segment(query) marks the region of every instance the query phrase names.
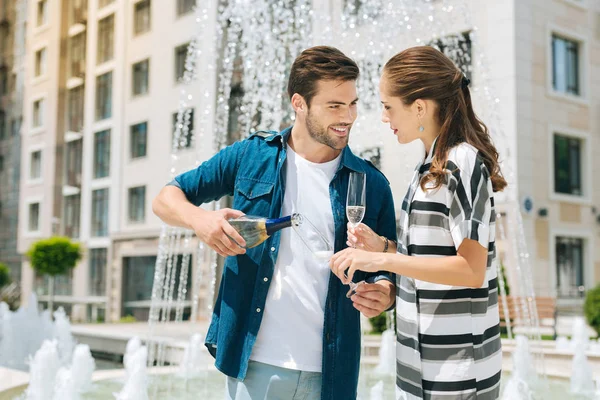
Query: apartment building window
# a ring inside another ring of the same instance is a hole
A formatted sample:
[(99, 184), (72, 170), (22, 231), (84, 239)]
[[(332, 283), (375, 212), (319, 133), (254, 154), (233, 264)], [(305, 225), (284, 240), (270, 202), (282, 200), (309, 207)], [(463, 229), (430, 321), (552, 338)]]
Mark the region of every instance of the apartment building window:
[(145, 219), (145, 199), (146, 187), (144, 186), (129, 188), (128, 199), (129, 207), (129, 222), (143, 223)]
[(37, 3), (37, 25), (38, 27), (46, 24), (48, 20), (48, 1), (46, 0), (39, 0)]
[(83, 77), (85, 73), (85, 63), (86, 41), (86, 36), (85, 31), (74, 36), (70, 40), (70, 77)]
[(134, 64), (132, 73), (133, 77), (133, 85), (132, 92), (133, 96), (147, 94), (149, 90), (149, 60), (147, 59)]
[(109, 176), (110, 164), (110, 130), (103, 130), (105, 131), (96, 132), (94, 139), (94, 179), (103, 178)]
[(552, 37), (552, 79), (553, 89), (558, 92), (570, 94), (578, 96), (581, 94), (580, 69), (580, 43), (576, 41), (572, 40), (553, 34)]
[(185, 69), (185, 62), (187, 54), (187, 50), (190, 43), (188, 43), (175, 47), (175, 79), (178, 83), (184, 77)]
[(43, 126), (44, 122), (44, 99), (39, 99), (34, 102), (33, 107), (33, 127), (35, 128)]
[(109, 15), (111, 16), (106, 17), (99, 21), (98, 26), (98, 39), (97, 60), (97, 64), (101, 64), (108, 61), (113, 59), (114, 51), (114, 15)]
[(33, 180), (35, 179), (39, 179), (41, 178), (42, 160), (42, 153), (41, 149), (36, 151), (32, 152), (30, 158), (30, 174), (29, 178)]
[(134, 6), (134, 34), (137, 35), (144, 33), (150, 30), (151, 6), (151, 0), (143, 0), (138, 2)]
[(101, 237), (108, 236), (108, 222), (109, 200), (109, 189), (99, 189), (92, 192), (92, 237)]
[[(71, 296), (73, 291), (73, 270), (69, 270), (69, 272), (63, 275), (57, 275), (54, 279), (54, 295), (63, 296)], [(49, 295), (49, 286), (50, 284), (48, 275), (38, 275), (36, 272), (35, 277), (35, 292), (39, 295)], [(71, 314), (71, 305), (62, 305), (68, 315)]]
[(90, 264), (89, 287), (89, 294), (92, 296), (106, 296), (106, 278), (107, 256), (107, 248), (95, 248), (90, 250), (89, 260)]
[(84, 119), (83, 120), (84, 112), (84, 87), (85, 86), (81, 85), (77, 87), (68, 91), (68, 119), (67, 117), (68, 130), (74, 132), (82, 132)]
[(75, 195), (71, 195), (64, 198), (64, 216), (63, 220), (64, 224), (64, 235), (71, 238), (79, 238), (80, 234), (80, 193)]
[(20, 118), (16, 118), (11, 121), (11, 134), (14, 138), (15, 137), (19, 135), (22, 119)]
[(65, 178), (67, 186), (77, 187), (81, 187), (82, 159), (82, 138), (77, 140), (71, 141), (66, 144), (65, 165), (65, 171), (66, 175)]
[(39, 231), (40, 203), (30, 203), (28, 209), (28, 219), (29, 217), (28, 226), (28, 231), (31, 232), (35, 232)]
[(555, 134), (554, 137), (554, 168), (555, 192), (565, 194), (580, 196), (583, 194), (582, 187), (582, 139)]
[(573, 237), (564, 237), (558, 236), (556, 239), (556, 255), (557, 293), (558, 297), (577, 297), (583, 295), (583, 289), (585, 284), (584, 279), (584, 239)]
[(96, 120), (101, 120), (109, 118), (112, 116), (112, 71), (104, 74), (97, 77), (96, 82), (96, 108), (95, 112), (96, 116)]
[(2, 140), (6, 138), (6, 113), (2, 110), (0, 110), (0, 140)]
[(46, 48), (43, 48), (35, 52), (35, 77), (38, 77), (45, 74), (46, 70), (47, 61), (47, 52)]
[(464, 73), (467, 78), (471, 79), (472, 73), (472, 42), (470, 36), (470, 32), (464, 32), (457, 35), (449, 35), (441, 39), (430, 42), (429, 45), (437, 49), (451, 59), (458, 68)]
[(0, 172), (3, 172), (4, 170), (4, 156), (0, 155)]
[(98, 6), (100, 7), (98, 8), (102, 8), (114, 2), (114, 0), (99, 0)]
[[(133, 257), (122, 257), (123, 272), (122, 287), (123, 315), (134, 315), (139, 321), (148, 318), (148, 306), (144, 304), (146, 300), (150, 300), (152, 296), (153, 280), (157, 257), (155, 256), (133, 256)], [(191, 276), (191, 257), (186, 258), (186, 263), (184, 264), (182, 254), (178, 254), (174, 260), (172, 268), (174, 292), (178, 291), (182, 283), (180, 279), (182, 268), (186, 268), (188, 272), (188, 276)], [(190, 299), (192, 279), (188, 279), (185, 286), (180, 288), (186, 292), (185, 298)], [(186, 307), (183, 314), (183, 320), (189, 319), (189, 307)]]
[(184, 110), (182, 114), (182, 119), (180, 124), (177, 123), (177, 117), (178, 113), (173, 113), (173, 134), (176, 135), (179, 129), (179, 139), (176, 148), (181, 149), (190, 148), (192, 145), (192, 141), (194, 130), (194, 108), (189, 108)]
[(131, 126), (130, 131), (130, 142), (131, 158), (134, 159), (146, 156), (147, 150), (147, 129), (148, 125), (147, 122), (143, 122)]
[(196, 2), (196, 0), (177, 0), (177, 15), (180, 16), (192, 12)]

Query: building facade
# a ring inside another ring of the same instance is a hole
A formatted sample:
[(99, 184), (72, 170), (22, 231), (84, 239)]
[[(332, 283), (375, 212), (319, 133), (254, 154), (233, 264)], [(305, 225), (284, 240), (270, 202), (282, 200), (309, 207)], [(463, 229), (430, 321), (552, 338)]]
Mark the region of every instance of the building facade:
[[(20, 159), (22, 175), (20, 186), (18, 248), (22, 254), (34, 240), (56, 234), (68, 236), (84, 244), (85, 257), (71, 275), (57, 282), (57, 302), (67, 306), (75, 319), (101, 319), (113, 322), (128, 314), (144, 320), (149, 308), (161, 223), (151, 212), (151, 201), (170, 177), (172, 134), (181, 95), (187, 45), (198, 29), (193, 10), (194, 1), (178, 0), (167, 5), (149, 0), (29, 0), (27, 11), (27, 44)], [(600, 280), (600, 208), (600, 179), (594, 179), (593, 171), (600, 166), (592, 149), (600, 149), (600, 69), (600, 3), (594, 0), (515, 1), (470, 3), (473, 25), (458, 24), (447, 29), (457, 36), (476, 29), (478, 40), (473, 52), (486, 54), (485, 69), (471, 60), (472, 90), (482, 93), (492, 86), (503, 136), (499, 144), (511, 190), (498, 198), (507, 225), (515, 223), (514, 210), (501, 204), (518, 204), (523, 214), (523, 225), (537, 294), (560, 297), (565, 304), (581, 305), (581, 294)], [(360, 135), (355, 144), (379, 156), (381, 168), (390, 180), (399, 210), (410, 174), (422, 150), (417, 142), (401, 148), (386, 126), (371, 124), (379, 138), (375, 147), (367, 135)], [(208, 134), (199, 141), (183, 144), (177, 155), (179, 162), (193, 163), (208, 157), (214, 139)], [(36, 291), (45, 302), (44, 278), (36, 277), (26, 261), (21, 264), (23, 295)], [(192, 95), (216, 90), (215, 78), (207, 77), (187, 88)], [(192, 130), (199, 125), (199, 110), (189, 109)], [(516, 251), (507, 240), (500, 249), (508, 253)], [(379, 109), (364, 113), (377, 122)], [(200, 57), (204, 71), (211, 61)], [(342, 9), (342, 0), (332, 1)]]
[(10, 266), (13, 282), (20, 282), (21, 256), (17, 250), (20, 162), (20, 132), (22, 115), (25, 45), (25, 19), (26, 1), (20, 0), (1, 0), (0, 5), (0, 228), (0, 262)]

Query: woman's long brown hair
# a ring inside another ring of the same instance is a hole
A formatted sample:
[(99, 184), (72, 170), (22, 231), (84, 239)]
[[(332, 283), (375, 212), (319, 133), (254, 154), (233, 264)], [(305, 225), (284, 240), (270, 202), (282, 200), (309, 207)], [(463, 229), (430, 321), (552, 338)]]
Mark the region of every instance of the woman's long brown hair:
[(435, 101), (438, 106), (437, 118), (441, 128), (437, 139), (429, 174), (420, 181), (424, 191), (427, 183), (433, 182), (433, 188), (439, 188), (445, 181), (448, 150), (461, 143), (466, 142), (477, 149), (489, 172), (494, 191), (502, 191), (507, 184), (500, 170), (497, 151), (491, 140), (488, 129), (474, 112), (468, 85), (463, 84), (464, 74), (442, 53), (430, 46), (419, 46), (407, 49), (391, 58), (385, 65), (383, 74), (390, 89), (389, 95), (401, 98), (405, 105), (411, 105), (418, 99)]

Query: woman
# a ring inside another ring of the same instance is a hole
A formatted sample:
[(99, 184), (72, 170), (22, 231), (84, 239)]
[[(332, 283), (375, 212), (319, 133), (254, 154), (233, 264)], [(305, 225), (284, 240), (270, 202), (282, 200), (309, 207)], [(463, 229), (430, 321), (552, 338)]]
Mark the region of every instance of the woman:
[(397, 54), (385, 64), (380, 86), (381, 99), (384, 107), (381, 121), (388, 123), (401, 144), (422, 140), (427, 154), (417, 167), (402, 206), (397, 254), (383, 252), (385, 241), (363, 224), (348, 233), (349, 243), (357, 248), (348, 248), (334, 255), (330, 265), (333, 272), (345, 283), (350, 282), (356, 270), (369, 271), (387, 270), (397, 274), (397, 389), (399, 399), (498, 399), (500, 389), (501, 355), (496, 268), (494, 192), (502, 190), (506, 184), (499, 167), (498, 154), (491, 141), (487, 128), (474, 113), (468, 86), (470, 82), (445, 55), (430, 47), (414, 47)]

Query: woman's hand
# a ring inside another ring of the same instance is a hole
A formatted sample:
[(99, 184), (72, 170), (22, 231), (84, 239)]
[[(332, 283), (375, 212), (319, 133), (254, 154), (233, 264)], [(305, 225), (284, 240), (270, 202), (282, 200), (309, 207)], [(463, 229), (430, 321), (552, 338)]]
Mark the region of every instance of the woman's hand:
[[(384, 263), (382, 259), (383, 255), (375, 254), (359, 249), (351, 248), (347, 248), (333, 255), (330, 261), (330, 267), (333, 273), (345, 284), (349, 284), (352, 280), (354, 273), (358, 270), (369, 272), (375, 272), (381, 270)], [(345, 270), (349, 270), (346, 275)]]
[[(361, 222), (355, 229), (349, 222), (347, 226), (348, 227), (347, 231), (348, 239), (347, 244), (349, 247), (353, 247), (371, 252), (384, 252), (385, 248), (386, 238), (377, 234), (368, 226)], [(388, 241), (388, 249), (394, 247), (395, 249), (395, 243), (391, 241)]]

